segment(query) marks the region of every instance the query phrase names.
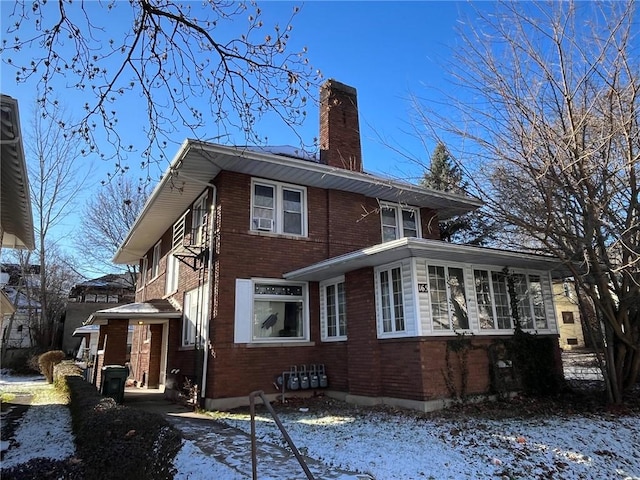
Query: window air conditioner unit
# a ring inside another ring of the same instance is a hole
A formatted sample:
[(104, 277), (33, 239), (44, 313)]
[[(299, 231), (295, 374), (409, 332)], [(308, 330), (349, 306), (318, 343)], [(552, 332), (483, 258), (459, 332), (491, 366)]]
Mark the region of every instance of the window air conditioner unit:
[(254, 218), (253, 221), (254, 221), (254, 225), (256, 225), (257, 230), (270, 231), (274, 230), (273, 229), (273, 220), (269, 218)]

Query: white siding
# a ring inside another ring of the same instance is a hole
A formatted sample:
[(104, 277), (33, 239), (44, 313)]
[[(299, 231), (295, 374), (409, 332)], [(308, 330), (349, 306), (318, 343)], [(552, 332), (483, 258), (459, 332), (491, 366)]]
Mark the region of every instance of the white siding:
[(253, 301), (253, 282), (249, 279), (236, 279), (235, 314), (234, 343), (251, 343), (252, 335), (251, 329), (253, 312), (252, 313)]

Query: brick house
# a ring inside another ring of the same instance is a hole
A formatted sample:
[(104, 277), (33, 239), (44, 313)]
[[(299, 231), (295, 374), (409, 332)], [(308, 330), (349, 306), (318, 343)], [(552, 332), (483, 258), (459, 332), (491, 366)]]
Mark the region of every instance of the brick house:
[[(445, 375), (447, 345), (462, 333), (473, 335), (473, 341), (481, 346), (513, 334), (509, 295), (502, 270), (507, 266), (517, 279), (518, 307), (525, 328), (558, 341), (551, 287), (551, 271), (559, 266), (555, 259), (500, 250), (449, 244), (439, 240), (438, 220), (477, 209), (482, 203), (471, 197), (428, 189), (366, 173), (362, 169), (356, 90), (331, 79), (321, 88), (320, 159), (308, 158), (292, 150), (236, 148), (191, 140), (185, 141), (116, 254), (116, 263), (140, 263), (142, 273), (134, 305), (94, 313), (90, 321), (101, 326), (101, 338), (107, 338), (103, 363), (123, 363), (124, 343), (128, 323), (136, 325), (133, 344), (141, 334), (148, 349), (130, 355), (151, 388), (188, 379), (199, 385), (200, 402), (208, 409), (228, 408), (247, 403), (249, 392), (261, 389), (273, 397), (289, 389), (292, 367), (324, 366), (328, 382), (324, 392), (356, 403), (385, 403), (426, 410), (437, 408), (451, 395), (452, 378)], [(467, 393), (491, 393), (491, 361), (485, 348), (469, 352)]]

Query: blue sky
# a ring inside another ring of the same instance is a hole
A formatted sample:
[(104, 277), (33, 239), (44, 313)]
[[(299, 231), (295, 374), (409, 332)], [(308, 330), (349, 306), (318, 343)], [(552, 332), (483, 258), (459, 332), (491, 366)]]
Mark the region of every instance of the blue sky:
[[(311, 64), (322, 72), (324, 78), (332, 78), (355, 87), (358, 91), (365, 168), (370, 171), (388, 174), (409, 179), (420, 174), (420, 169), (401, 160), (399, 155), (382, 145), (379, 135), (427, 160), (429, 155), (415, 139), (403, 133), (410, 129), (408, 118), (411, 108), (408, 98), (412, 92), (425, 96), (428, 87), (447, 89), (446, 75), (440, 63), (447, 56), (448, 48), (455, 43), (455, 28), (460, 10), (469, 7), (463, 2), (340, 2), (316, 1), (301, 3), (268, 1), (260, 4), (266, 26), (286, 22), (294, 6), (301, 5), (301, 10), (294, 20), (292, 36), (289, 46), (294, 51), (306, 46)], [(16, 85), (12, 69), (2, 65), (1, 92), (19, 98), (24, 128), (34, 104), (34, 83)], [(297, 140), (290, 130), (271, 121), (260, 126), (260, 133), (267, 136), (270, 144), (295, 144)], [(80, 113), (86, 97), (74, 89), (63, 89), (56, 92), (70, 113)], [(309, 145), (318, 132), (318, 113), (315, 105), (309, 105), (307, 121), (297, 131)], [(140, 125), (125, 123), (126, 116), (134, 117), (135, 113), (126, 111), (121, 120), (128, 133), (138, 130), (137, 135), (142, 135)], [(171, 157), (188, 132), (180, 130), (172, 139), (176, 145), (167, 149), (167, 156)], [(6, 19), (13, 2), (1, 1), (2, 15)], [(134, 153), (129, 159), (132, 168), (139, 163)], [(109, 166), (98, 163), (98, 167), (106, 172)], [(94, 3), (89, 8), (98, 9), (100, 4)], [(110, 13), (110, 18), (119, 18)]]
[[(260, 3), (266, 27), (286, 22), (296, 4), (302, 8), (295, 19), (289, 47), (295, 51), (306, 45), (310, 63), (322, 72), (324, 78), (332, 78), (357, 88), (358, 95), (364, 166), (366, 170), (416, 182), (423, 170), (387, 147), (379, 137), (396, 146), (400, 146), (427, 163), (433, 145), (427, 145), (427, 152), (419, 140), (407, 133), (411, 128), (409, 118), (412, 108), (408, 99), (412, 93), (424, 96), (435, 95), (435, 89), (447, 90), (449, 85), (443, 65), (456, 41), (456, 29), (460, 12), (469, 12), (471, 6), (465, 2), (324, 2), (316, 1), (301, 3), (268, 1)], [(23, 129), (27, 128), (35, 97), (34, 83), (16, 85), (13, 71), (2, 63), (1, 92), (17, 98), (20, 104)], [(280, 123), (264, 122), (260, 126), (260, 133), (269, 137), (270, 145), (296, 144), (297, 140), (294, 134)], [(143, 142), (142, 124), (135, 121), (136, 112), (120, 104), (123, 133)], [(57, 95), (71, 114), (80, 113), (87, 97), (71, 88), (59, 88)], [(307, 120), (297, 131), (308, 145), (318, 134), (318, 113), (316, 105), (309, 105)], [(172, 139), (175, 145), (167, 149), (167, 157), (171, 159), (188, 133), (180, 130)], [(95, 160), (96, 169), (95, 180), (104, 178), (113, 165)], [(77, 216), (72, 214), (64, 226), (70, 241)], [(1, 1), (2, 18), (7, 18), (14, 2)], [(129, 162), (134, 173), (141, 160), (138, 154), (129, 154)], [(99, 3), (89, 3), (87, 8), (94, 12), (101, 7)], [(156, 177), (166, 168), (166, 163), (153, 171)], [(81, 210), (83, 198), (79, 198), (77, 211)], [(239, 136), (236, 143), (245, 143)], [(6, 38), (4, 21), (2, 35)], [(113, 28), (118, 28), (115, 16)], [(20, 55), (29, 55), (28, 49)]]

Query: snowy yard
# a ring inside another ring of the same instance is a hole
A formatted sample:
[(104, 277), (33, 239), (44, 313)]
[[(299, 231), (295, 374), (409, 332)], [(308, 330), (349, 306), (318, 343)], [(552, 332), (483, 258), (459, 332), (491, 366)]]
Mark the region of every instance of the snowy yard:
[[(331, 408), (312, 408), (307, 412), (290, 411), (280, 417), (302, 453), (326, 463), (349, 470), (367, 473), (377, 479), (434, 479), (485, 478), (640, 479), (640, 417), (634, 415), (624, 416), (601, 415), (597, 416), (549, 414), (527, 418), (491, 419), (476, 415), (444, 416), (432, 415), (424, 417), (407, 412), (359, 409), (355, 415), (333, 413)], [(284, 445), (276, 426), (268, 416), (259, 415), (257, 425), (258, 438), (262, 441)], [(248, 432), (251, 424), (247, 415), (220, 412), (213, 416)]]
[[(497, 407), (481, 408), (427, 415), (381, 408), (357, 408), (326, 398), (312, 400), (295, 400), (286, 408), (278, 407), (280, 417), (302, 453), (334, 467), (368, 474), (377, 480), (410, 479), (511, 478), (544, 479), (640, 479), (640, 416), (637, 409), (626, 414), (594, 413), (587, 414), (568, 410), (554, 411), (552, 402), (548, 411), (532, 410), (523, 402), (522, 413), (512, 407), (503, 416)], [(9, 449), (9, 442), (3, 442), (3, 469), (38, 456), (57, 459), (73, 456), (74, 452), (69, 416), (64, 405), (50, 404), (29, 408), (15, 431), (14, 446)], [(205, 455), (192, 441), (185, 441), (174, 462), (178, 470), (177, 478), (194, 480), (210, 478), (229, 480), (248, 478), (222, 464), (212, 455)], [(259, 410), (257, 428), (259, 440), (279, 445), (284, 443), (272, 419)], [(243, 412), (212, 412), (212, 416), (246, 432), (250, 430), (249, 416)], [(46, 388), (42, 379), (35, 381), (1, 377), (0, 391)], [(260, 479), (268, 477), (269, 458), (262, 458), (259, 463)]]

